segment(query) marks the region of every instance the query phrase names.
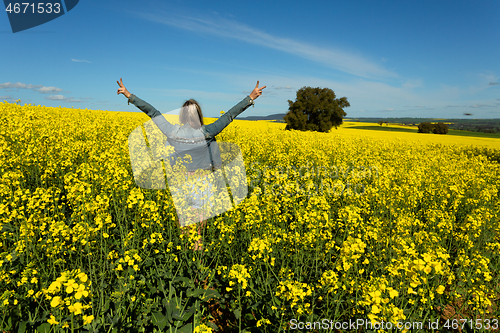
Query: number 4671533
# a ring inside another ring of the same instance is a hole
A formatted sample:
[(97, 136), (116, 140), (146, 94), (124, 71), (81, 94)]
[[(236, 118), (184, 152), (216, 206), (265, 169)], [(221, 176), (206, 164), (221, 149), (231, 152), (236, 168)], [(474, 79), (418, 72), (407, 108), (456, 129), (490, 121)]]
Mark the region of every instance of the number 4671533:
[(13, 13), (17, 14), (21, 13), (25, 14), (26, 13), (31, 13), (35, 14), (36, 13), (41, 14), (45, 13), (49, 14), (53, 13), (58, 14), (61, 10), (61, 3), (38, 3), (36, 9), (34, 3), (9, 3), (5, 10), (9, 13)]

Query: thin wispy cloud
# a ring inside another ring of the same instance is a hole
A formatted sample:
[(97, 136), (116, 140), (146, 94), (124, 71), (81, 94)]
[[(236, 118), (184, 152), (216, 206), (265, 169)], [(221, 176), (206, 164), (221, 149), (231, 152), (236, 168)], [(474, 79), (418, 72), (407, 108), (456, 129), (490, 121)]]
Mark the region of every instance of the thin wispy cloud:
[(64, 96), (62, 95), (49, 95), (51, 96), (46, 97), (46, 99), (51, 100), (64, 100)]
[(193, 98), (195, 95), (198, 99), (221, 100), (233, 101), (241, 96), (237, 94), (231, 94), (209, 91), (194, 90), (184, 89), (158, 89), (154, 88), (153, 91), (157, 91), (167, 96), (171, 96), (187, 98)]
[(41, 93), (46, 94), (56, 93), (62, 91), (63, 89), (55, 87), (43, 87), (36, 89), (36, 90)]
[(338, 70), (351, 74), (367, 78), (384, 78), (389, 77), (393, 78), (398, 77), (398, 74), (388, 70), (377, 64), (368, 60), (361, 56), (338, 49), (322, 47), (289, 38), (285, 38), (274, 36), (265, 32), (237, 22), (218, 17), (217, 19), (188, 17), (179, 15), (175, 16), (169, 13), (164, 12), (148, 13), (137, 13), (133, 13), (146, 20), (194, 32), (235, 39), (249, 43), (269, 48), (278, 50), (320, 63)]
[(81, 100), (75, 99), (72, 97), (66, 97), (62, 95), (51, 95), (45, 98), (48, 100), (53, 100), (65, 102), (84, 102)]
[(82, 59), (81, 60), (77, 59), (73, 59), (72, 57), (71, 61), (75, 62), (86, 63), (91, 63), (90, 61)]
[(37, 85), (27, 84), (19, 82), (15, 83), (8, 82), (0, 84), (0, 89), (30, 89), (45, 94), (56, 93), (62, 91), (63, 89), (55, 87), (49, 87), (41, 85)]
[(480, 104), (476, 104), (472, 105), (469, 105), (469, 108), (477, 108), (490, 107), (494, 107), (494, 105)]
[(489, 86), (499, 85), (500, 83), (498, 82), (491, 82), (490, 81)]
[(37, 85), (37, 86), (31, 84), (27, 84), (21, 83), (20, 82), (16, 83), (7, 82), (5, 83), (1, 83), (0, 85), (0, 89), (32, 89), (42, 87), (41, 85)]

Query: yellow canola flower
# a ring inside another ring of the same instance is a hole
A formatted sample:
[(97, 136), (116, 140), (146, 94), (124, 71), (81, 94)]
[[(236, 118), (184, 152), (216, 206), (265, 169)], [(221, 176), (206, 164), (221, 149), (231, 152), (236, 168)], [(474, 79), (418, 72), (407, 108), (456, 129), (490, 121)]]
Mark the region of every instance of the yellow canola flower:
[(88, 276), (84, 273), (82, 273), (84, 272), (80, 273), (76, 276), (80, 279), (80, 281), (84, 283), (88, 280)]
[(85, 290), (85, 286), (82, 284), (81, 283), (76, 291), (75, 298), (76, 299), (80, 299), (82, 296), (87, 297), (89, 293), (89, 292)]
[(72, 283), (74, 284), (69, 284), (66, 288), (66, 293), (70, 294), (76, 289), (74, 288), (78, 288), (78, 284), (76, 283)]
[(399, 295), (398, 291), (394, 290), (390, 290), (389, 293), (389, 295), (391, 299), (395, 297), (398, 297)]
[(57, 296), (53, 297), (50, 304), (51, 304), (51, 307), (55, 307), (59, 306), (62, 302), (62, 300), (60, 296)]
[(48, 289), (48, 292), (51, 293), (57, 293), (59, 291), (62, 286), (61, 282), (57, 280), (53, 282), (52, 282)]
[(441, 285), (437, 287), (436, 292), (439, 294), (443, 294), (443, 293), (445, 289), (446, 288), (442, 285)]
[(47, 321), (49, 324), (54, 325), (59, 324), (58, 320), (57, 322), (54, 316), (52, 314), (49, 319)]
[(92, 315), (89, 316), (83, 315), (83, 325), (89, 324), (94, 320), (94, 316)]
[(229, 273), (229, 278), (236, 279), (238, 283), (241, 283), (242, 287), (242, 289), (246, 289), (248, 281), (249, 280), (246, 279), (251, 277), (248, 271), (244, 265), (237, 264), (233, 265)]
[(214, 331), (210, 327), (204, 324), (203, 324), (196, 326), (193, 332), (194, 333), (211, 333)]
[(83, 305), (79, 302), (76, 303), (72, 305), (68, 306), (68, 310), (76, 315), (81, 314), (83, 309)]

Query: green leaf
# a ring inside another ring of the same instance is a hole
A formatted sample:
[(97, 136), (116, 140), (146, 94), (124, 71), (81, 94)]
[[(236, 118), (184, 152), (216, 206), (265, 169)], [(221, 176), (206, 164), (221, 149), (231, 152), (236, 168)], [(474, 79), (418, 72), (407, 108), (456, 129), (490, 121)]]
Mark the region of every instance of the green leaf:
[(180, 306), (177, 306), (173, 308), (172, 314), (172, 318), (175, 320), (179, 320), (183, 321), (183, 318), (182, 318)]
[(27, 322), (25, 321), (23, 322), (21, 322), (18, 328), (18, 333), (24, 333), (26, 330), (26, 326)]
[(48, 323), (44, 323), (37, 327), (37, 332), (42, 333), (49, 333), (50, 329), (50, 326), (52, 326)]
[(189, 310), (182, 315), (182, 320), (185, 321), (186, 321), (195, 313), (197, 309), (196, 305), (192, 305)]
[(244, 319), (247, 321), (251, 321), (256, 319), (254, 315), (252, 313), (248, 313), (244, 315)]
[(189, 297), (199, 297), (201, 295), (207, 294), (208, 292), (208, 290), (200, 288), (198, 288), (193, 291), (194, 290), (188, 290), (186, 294), (188, 298)]
[(233, 312), (235, 315), (236, 319), (237, 319), (239, 320), (241, 316), (241, 311), (238, 309), (234, 310)]
[(165, 328), (168, 323), (166, 316), (159, 312), (154, 312), (152, 315), (152, 323), (156, 325), (162, 330)]
[(221, 297), (220, 293), (216, 290), (209, 289), (205, 291), (204, 300), (207, 300), (211, 298), (219, 298)]
[(174, 303), (176, 302), (171, 299), (167, 301), (165, 305), (164, 303), (166, 310), (166, 315), (169, 322), (171, 322), (173, 319), (173, 312), (175, 308), (176, 304)]
[(180, 277), (175, 277), (173, 280), (173, 282), (183, 282), (187, 284), (188, 284), (193, 281), (191, 281), (191, 280), (185, 277), (184, 277), (178, 276)]
[(108, 310), (110, 305), (110, 301), (111, 300), (107, 299), (104, 305), (104, 311), (102, 312), (106, 313)]
[(185, 325), (178, 330), (179, 333), (192, 333), (193, 331), (193, 324), (191, 323), (189, 323)]

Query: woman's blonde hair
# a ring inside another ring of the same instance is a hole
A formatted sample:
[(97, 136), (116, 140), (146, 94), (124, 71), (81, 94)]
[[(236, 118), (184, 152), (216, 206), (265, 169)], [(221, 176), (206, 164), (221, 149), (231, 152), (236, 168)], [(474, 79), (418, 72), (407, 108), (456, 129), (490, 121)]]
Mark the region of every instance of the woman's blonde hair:
[(181, 124), (189, 124), (192, 128), (197, 129), (201, 128), (202, 125), (204, 125), (202, 112), (200, 106), (196, 100), (190, 99), (184, 103), (179, 116), (179, 120)]

